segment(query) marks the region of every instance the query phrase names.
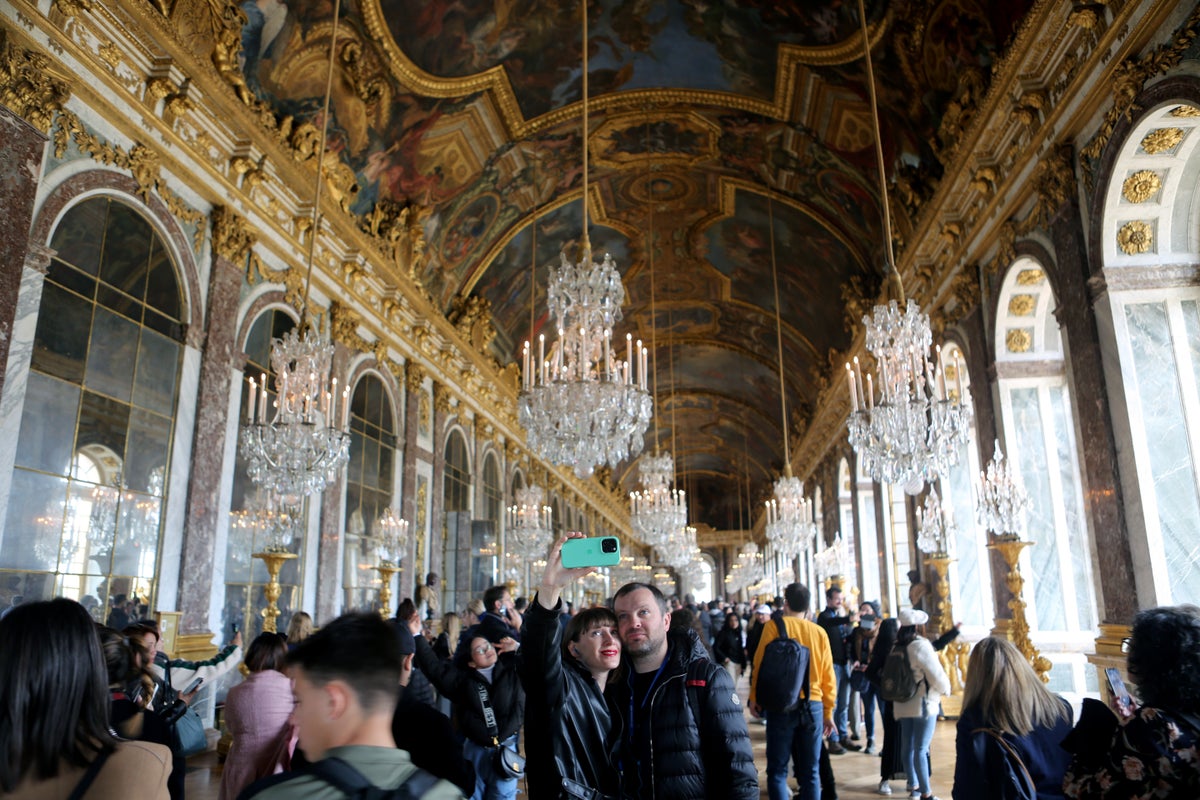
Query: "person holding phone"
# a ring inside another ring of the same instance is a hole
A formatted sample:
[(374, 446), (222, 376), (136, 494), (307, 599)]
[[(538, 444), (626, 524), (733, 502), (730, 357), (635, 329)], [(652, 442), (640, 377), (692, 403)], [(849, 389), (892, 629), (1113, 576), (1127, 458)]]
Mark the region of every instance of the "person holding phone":
[(988, 636), (976, 644), (971, 654), (963, 698), (962, 713), (957, 725), (957, 752), (952, 797), (957, 800), (1004, 800), (1006, 787), (1010, 785), (1011, 771), (1028, 773), (1040, 800), (1063, 799), (1063, 778), (1071, 756), (1059, 746), (1072, 727), (1072, 711), (1067, 701), (1047, 689), (1024, 656), (1006, 639)]
[(486, 590), (483, 597), (484, 611), (480, 616), (477, 624), (480, 634), (492, 642), (497, 642), (506, 637), (510, 637), (520, 644), (521, 638), (522, 617), (516, 610), (508, 588), (499, 584)]
[(1073, 755), (1064, 780), (1066, 798), (1200, 798), (1200, 634), (1200, 608), (1193, 605), (1154, 608), (1139, 612), (1134, 619), (1130, 638), (1122, 644), (1127, 653), (1127, 673), (1137, 687), (1142, 703), (1139, 707), (1131, 697), (1118, 699), (1119, 685), (1113, 689), (1112, 708), (1093, 698), (1084, 699), (1079, 721), (1062, 746)]
[(612, 718), (603, 694), (610, 674), (620, 665), (621, 645), (617, 636), (616, 617), (609, 609), (598, 607), (585, 609), (572, 617), (565, 628), (558, 622), (562, 609), (561, 590), (591, 572), (591, 567), (569, 568), (563, 566), (562, 551), (564, 543), (584, 536), (580, 533), (569, 533), (558, 540), (550, 551), (538, 590), (524, 617), (521, 679), (526, 689), (526, 714), (527, 771), (531, 798), (615, 798), (620, 789), (611, 734)]

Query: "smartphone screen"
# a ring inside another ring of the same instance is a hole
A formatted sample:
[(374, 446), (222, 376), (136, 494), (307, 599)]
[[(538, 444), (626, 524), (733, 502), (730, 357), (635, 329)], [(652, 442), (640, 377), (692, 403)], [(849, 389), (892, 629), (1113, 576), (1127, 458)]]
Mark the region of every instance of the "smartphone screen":
[(1132, 717), (1135, 710), (1135, 703), (1123, 681), (1118, 669), (1110, 667), (1105, 669), (1106, 677), (1117, 712), (1124, 717)]
[(620, 563), (620, 543), (617, 537), (608, 536), (602, 537), (568, 539), (562, 546), (561, 557), (563, 566), (569, 568), (596, 566), (611, 566)]
[(203, 683), (204, 679), (200, 677), (197, 677), (184, 689), (183, 694), (189, 694), (194, 691), (198, 689)]

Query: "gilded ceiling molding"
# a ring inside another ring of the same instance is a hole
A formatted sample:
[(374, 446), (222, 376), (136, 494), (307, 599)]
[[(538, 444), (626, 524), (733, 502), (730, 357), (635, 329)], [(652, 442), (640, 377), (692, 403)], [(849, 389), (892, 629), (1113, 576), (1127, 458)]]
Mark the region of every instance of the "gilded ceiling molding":
[(86, 130), (78, 116), (67, 109), (61, 109), (56, 119), (53, 135), (56, 157), (62, 159), (65, 155), (69, 144), (72, 139), (81, 152), (102, 164), (128, 170), (138, 185), (138, 193), (145, 202), (153, 191), (157, 193), (174, 216), (195, 226), (196, 230), (193, 236), (193, 249), (199, 254), (204, 240), (204, 214), (188, 205), (161, 181), (161, 157), (156, 150), (141, 144), (136, 144), (127, 151), (122, 147), (111, 144)]
[(1154, 129), (1142, 139), (1140, 146), (1145, 152), (1151, 155), (1157, 155), (1174, 149), (1183, 139), (1183, 130), (1176, 127)]
[[(285, 301), (295, 309), (299, 309), (304, 301), (304, 278), (299, 268), (289, 268), (278, 270), (271, 269), (264, 263), (257, 253), (251, 250), (247, 264), (247, 281), (252, 286), (264, 282), (283, 285), (285, 289)], [(323, 311), (315, 302), (309, 299), (308, 312), (315, 317), (320, 316)]]
[(65, 17), (74, 17), (84, 12), (89, 12), (93, 10), (93, 4), (91, 0), (54, 0), (53, 7)]
[(214, 206), (210, 216), (212, 231), (212, 249), (217, 256), (237, 265), (244, 264), (253, 246), (257, 242), (257, 237), (247, 224), (244, 218), (234, 213), (227, 206)]
[(1117, 66), (1111, 81), (1113, 104), (1106, 114), (1103, 123), (1091, 140), (1080, 152), (1085, 159), (1086, 177), (1090, 191), (1093, 179), (1093, 163), (1099, 160), (1101, 154), (1108, 143), (1120, 119), (1131, 122), (1137, 109), (1136, 98), (1150, 79), (1177, 66), (1200, 33), (1200, 5), (1197, 5), (1171, 41), (1140, 57), (1126, 59)]
[[(367, 35), (382, 51), (381, 61), (389, 66), (394, 77), (410, 92), (433, 98), (457, 98), (481, 92), (489, 92), (499, 110), (509, 138), (517, 140), (582, 115), (582, 101), (573, 103), (529, 120), (525, 119), (502, 63), (481, 72), (461, 78), (441, 78), (419, 68), (395, 42), (388, 28), (379, 0), (367, 0), (361, 7), (362, 19)], [(783, 120), (789, 119), (798, 94), (795, 90), (796, 67), (800, 65), (834, 65), (848, 63), (862, 57), (863, 48), (860, 38), (855, 34), (836, 44), (817, 47), (779, 46), (776, 65), (775, 94), (771, 101), (757, 100), (731, 92), (695, 90), (639, 90), (618, 92), (588, 99), (589, 111), (644, 108), (648, 104), (658, 103), (724, 107)], [(869, 28), (868, 40), (873, 48), (880, 42), (888, 29), (892, 16), (890, 6), (885, 18)]]
[(1122, 196), (1131, 203), (1142, 203), (1156, 195), (1161, 188), (1162, 182), (1159, 173), (1153, 170), (1140, 170), (1127, 177), (1122, 186)]
[(52, 63), (48, 57), (39, 52), (17, 46), (9, 37), (9, 30), (0, 26), (0, 102), (43, 133), (49, 133), (56, 113), (62, 110), (72, 94), (71, 82), (52, 69)]
[(480, 296), (465, 296), (460, 295), (453, 300), (453, 306), (448, 318), (462, 337), (480, 353), (490, 358), (490, 347), (497, 334), (493, 322), (490, 301)]
[(1118, 245), (1121, 251), (1129, 256), (1148, 252), (1153, 245), (1153, 229), (1149, 223), (1138, 220), (1126, 222), (1119, 230), (1117, 234)]
[(334, 301), (330, 307), (330, 333), (332, 339), (357, 352), (373, 353), (373, 345), (358, 333), (358, 327), (363, 324), (363, 318), (357, 311), (342, 302)]
[(360, 228), (376, 240), (382, 252), (390, 256), (400, 273), (408, 275), (416, 289), (429, 299), (429, 295), (418, 277), (428, 259), (424, 229), (424, 224), (432, 212), (432, 208), (413, 204), (403, 207), (391, 199), (383, 198), (378, 201), (371, 211), (359, 218)]
[(453, 407), (452, 400), (454, 396), (452, 392), (447, 385), (440, 382), (434, 382), (434, 405), (435, 411), (444, 416), (450, 414)]

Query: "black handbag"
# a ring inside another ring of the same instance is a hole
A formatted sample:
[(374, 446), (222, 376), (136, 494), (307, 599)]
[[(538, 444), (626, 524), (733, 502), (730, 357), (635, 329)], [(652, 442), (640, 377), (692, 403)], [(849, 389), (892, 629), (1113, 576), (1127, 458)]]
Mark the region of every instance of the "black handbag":
[(494, 711), (490, 703), (488, 688), (481, 682), (475, 684), (480, 700), (486, 726), (494, 748), (492, 755), (492, 766), (496, 773), (507, 779), (517, 779), (525, 776), (525, 758), (516, 751), (501, 744), (498, 738), (498, 728)]

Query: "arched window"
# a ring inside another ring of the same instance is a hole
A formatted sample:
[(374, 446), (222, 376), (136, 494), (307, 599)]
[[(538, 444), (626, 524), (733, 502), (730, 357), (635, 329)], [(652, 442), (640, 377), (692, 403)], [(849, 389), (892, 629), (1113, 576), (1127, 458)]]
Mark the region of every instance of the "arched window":
[(1096, 305), (1103, 335), (1113, 335), (1117, 358), (1105, 363), (1119, 453), (1130, 453), (1122, 467), (1125, 508), (1135, 566), (1140, 607), (1200, 602), (1200, 539), (1195, 532), (1200, 515), (1200, 311), (1200, 288), (1181, 266), (1200, 263), (1200, 208), (1196, 182), (1200, 172), (1200, 109), (1189, 103), (1169, 102), (1149, 111), (1134, 127), (1120, 149), (1105, 196), (1102, 227), (1104, 276), (1108, 290), (1107, 301)]
[(448, 604), (443, 605), (447, 608), (463, 608), (472, 597), (470, 576), (472, 543), (471, 520), (471, 478), (466, 440), (460, 430), (454, 429), (448, 435), (445, 448), (443, 488), (444, 527), (443, 531), (444, 551), (443, 571)]
[(346, 475), (344, 566), (344, 582), (347, 609), (378, 607), (379, 574), (373, 569), (380, 560), (372, 548), (373, 538), (381, 536), (376, 524), (387, 509), (392, 507), (396, 517), (401, 515), (392, 503), (395, 487), (396, 430), (391, 400), (380, 377), (367, 373), (358, 383), (352, 395), (350, 411), (350, 452)]
[[(862, 460), (856, 458), (855, 480), (857, 484), (857, 496), (859, 525), (857, 533), (860, 538), (862, 557), (862, 598), (870, 600), (884, 600), (880, 577), (880, 566), (882, 562), (883, 552), (880, 543), (875, 503), (875, 485), (871, 477), (861, 470)], [(885, 604), (885, 609), (895, 613), (895, 608), (889, 604)]]
[(1095, 628), (1093, 592), (1090, 576), (1090, 554), (1082, 508), (1082, 492), (1072, 410), (1064, 369), (1062, 336), (1052, 312), (1056, 300), (1041, 265), (1029, 258), (1018, 259), (1007, 271), (999, 299), (996, 327), (997, 370), (1005, 435), (1004, 452), (1022, 481), (1031, 501), (1024, 536), (1035, 544), (1027, 550), (1026, 575), (1036, 577), (1026, 582), (1024, 595), (1029, 605), (1029, 623), (1034, 630), (1091, 632)]
[(498, 558), (500, 535), (500, 522), (503, 506), (502, 488), (497, 460), (494, 454), (490, 453), (484, 460), (482, 483), (482, 495), (483, 503), (481, 524), (473, 524), (472, 573), (472, 591), (480, 594), (495, 582)]
[[(844, 458), (839, 461), (837, 491), (839, 531), (843, 538), (848, 555), (857, 561), (856, 534), (853, 522), (853, 506), (851, 490), (851, 475), (848, 461)], [(849, 581), (860, 589), (860, 598), (862, 589), (861, 585), (860, 564), (854, 563), (851, 574), (846, 576)]]
[[(962, 621), (965, 627), (979, 629), (973, 632), (983, 635), (994, 619), (989, 554), (986, 548), (986, 532), (978, 527), (976, 508), (980, 466), (975, 426), (973, 420), (966, 440), (960, 449), (958, 461), (938, 483), (944, 510), (958, 531), (956, 538), (949, 543), (950, 555), (955, 559), (950, 570), (951, 599), (956, 621)], [(971, 388), (970, 376), (966, 368), (966, 361), (956, 343), (948, 343), (943, 348), (947, 388), (952, 397), (957, 398), (958, 386), (962, 386), (965, 395)], [(961, 377), (956, 371), (961, 367)]]
[[(267, 606), (265, 591), (270, 579), (263, 560), (252, 558), (252, 554), (264, 550), (272, 533), (262, 525), (263, 518), (258, 513), (267, 501), (266, 494), (249, 478), (246, 461), (239, 452), (235, 459), (230, 521), (227, 541), (225, 575), (224, 630), (236, 623), (250, 640), (261, 631), (262, 619), (259, 612)], [(271, 308), (257, 317), (250, 328), (245, 346), (246, 360), (241, 389), (240, 419), (245, 419), (249, 401), (249, 378), (261, 386), (264, 374), (269, 394), (268, 405), (275, 402), (275, 376), (270, 363), (271, 340), (282, 336), (295, 327), (295, 320), (283, 309)], [(297, 559), (284, 562), (279, 575), (282, 592), (277, 603), (282, 614), (277, 621), (278, 630), (285, 630), (291, 614), (298, 606), (304, 558), (303, 541), (307, 517), (306, 511), (293, 523), (289, 550), (300, 555)]]
[(153, 606), (157, 588), (157, 566), (175, 420), (183, 344), (184, 307), (176, 271), (165, 246), (148, 221), (133, 208), (109, 197), (82, 201), (65, 213), (49, 244), (57, 252), (48, 269), (41, 298), (4, 535), (0, 543), (0, 575), (28, 601), (66, 595), (83, 603), (97, 620), (104, 622), (119, 605), (115, 623), (144, 614)]

